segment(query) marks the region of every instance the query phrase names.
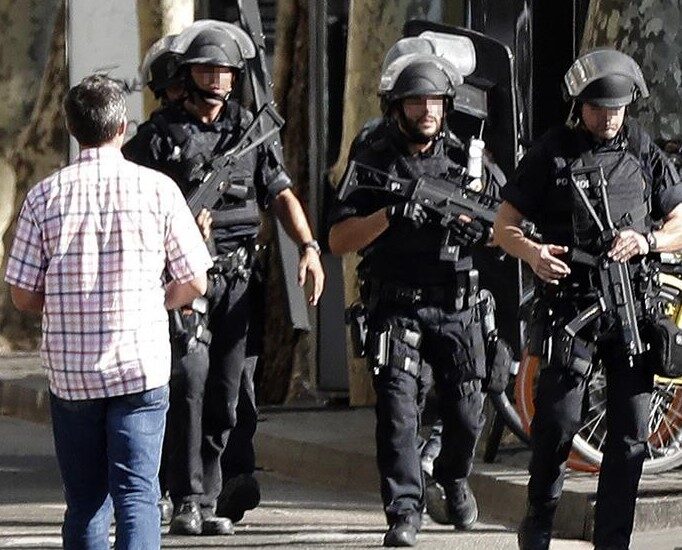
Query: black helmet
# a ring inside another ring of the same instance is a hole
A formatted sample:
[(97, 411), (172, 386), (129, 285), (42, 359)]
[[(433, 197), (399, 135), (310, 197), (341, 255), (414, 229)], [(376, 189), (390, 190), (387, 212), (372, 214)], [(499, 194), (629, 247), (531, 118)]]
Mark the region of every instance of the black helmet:
[(602, 48), (593, 50), (578, 58), (567, 72), (564, 78), (564, 90), (567, 98), (603, 107), (616, 108), (627, 106), (639, 96), (648, 97), (649, 93), (640, 66), (629, 56), (619, 51), (607, 48)]
[(455, 96), (455, 91), (451, 81), (442, 69), (428, 61), (417, 61), (405, 67), (397, 78), (390, 93), (391, 99), (396, 100), (412, 96), (439, 95), (451, 97)]
[(157, 98), (160, 97), (167, 88), (174, 84), (180, 83), (182, 79), (178, 72), (178, 67), (179, 57), (174, 52), (165, 52), (152, 62), (150, 66), (149, 73), (150, 77), (147, 83), (147, 85), (154, 93)]
[(441, 57), (430, 54), (407, 54), (397, 58), (386, 66), (382, 72), (378, 93), (385, 105), (410, 96), (431, 95), (438, 95), (453, 98), (455, 94), (455, 88), (461, 84), (463, 80), (462, 76), (453, 64)]
[(139, 71), (139, 78), (141, 83), (149, 87), (158, 99), (163, 94), (164, 90), (173, 84), (181, 82), (178, 72), (179, 55), (170, 50), (171, 42), (175, 39), (176, 35), (170, 35), (161, 38), (157, 41), (148, 49), (140, 66)]
[(634, 82), (632, 78), (627, 76), (616, 74), (611, 74), (598, 79), (587, 85), (583, 91), (575, 98), (580, 101), (603, 107), (612, 108), (617, 108), (626, 106), (632, 102), (634, 98)]
[(187, 48), (182, 58), (181, 65), (198, 64), (204, 64), (242, 69), (244, 65), (244, 61), (237, 43), (227, 34), (218, 29), (206, 29), (197, 34)]

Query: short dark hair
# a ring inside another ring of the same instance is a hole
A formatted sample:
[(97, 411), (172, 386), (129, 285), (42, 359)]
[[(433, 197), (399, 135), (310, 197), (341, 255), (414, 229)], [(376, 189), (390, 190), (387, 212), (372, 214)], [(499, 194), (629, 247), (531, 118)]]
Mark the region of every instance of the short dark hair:
[(103, 75), (92, 75), (85, 78), (78, 84), (70, 89), (63, 102), (63, 107), (69, 131), (81, 145), (95, 147), (111, 141), (116, 135), (121, 125), (126, 120), (126, 109), (124, 92), (122, 86), (114, 80)]

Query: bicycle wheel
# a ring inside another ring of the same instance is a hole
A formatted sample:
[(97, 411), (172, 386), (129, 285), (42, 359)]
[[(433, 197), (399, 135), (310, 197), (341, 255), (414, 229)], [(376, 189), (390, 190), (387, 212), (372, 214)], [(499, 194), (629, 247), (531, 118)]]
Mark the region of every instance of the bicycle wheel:
[(530, 444), (530, 439), (529, 432), (525, 427), (523, 422), (517, 410), (511, 402), (507, 394), (505, 392), (498, 394), (489, 394), (489, 397), (496, 411), (504, 421), (505, 426), (518, 438), (525, 444)]
[[(530, 355), (524, 350), (519, 371), (516, 377), (514, 391), (516, 408), (525, 431), (530, 435), (530, 425), (535, 411), (534, 406), (535, 385), (539, 372), (541, 357)], [(568, 467), (577, 471), (590, 472), (594, 472), (598, 471), (598, 466), (586, 460), (574, 450), (570, 454), (568, 460)]]
[[(643, 473), (658, 473), (672, 469), (682, 464), (682, 378), (674, 379), (655, 376), (649, 419), (649, 437), (647, 443), (647, 455), (643, 467)], [(573, 469), (580, 471), (597, 471), (602, 461), (602, 450), (606, 436), (606, 397), (605, 393), (606, 379), (601, 367), (597, 365), (592, 375), (588, 388), (589, 407), (587, 415), (573, 442), (573, 451), (567, 464)], [(515, 402), (525, 429), (529, 429), (534, 410), (533, 402), (536, 378), (539, 371), (540, 358), (524, 354), (520, 369), (516, 379), (515, 392)], [(682, 280), (670, 275), (660, 274), (661, 282), (664, 286), (664, 294), (670, 305), (669, 313), (679, 326), (682, 326), (682, 307), (679, 300), (682, 295)]]
[[(647, 454), (643, 467), (643, 473), (658, 473), (672, 469), (682, 464), (682, 380), (655, 377), (654, 389), (652, 393), (649, 420), (649, 435), (647, 443)], [(589, 413), (583, 425), (573, 440), (573, 448), (588, 462), (596, 466), (601, 464), (603, 446), (606, 438), (605, 399), (605, 389), (606, 383), (604, 374), (599, 367), (593, 374), (589, 387)]]
[[(682, 464), (682, 378), (673, 379), (655, 376), (649, 418), (649, 435), (647, 443), (647, 455), (643, 467), (643, 473), (658, 473), (672, 469)], [(605, 417), (605, 377), (600, 368), (593, 373), (590, 385), (588, 418), (573, 441), (574, 448), (588, 461), (593, 464), (600, 464), (602, 457), (601, 451), (606, 436)], [(678, 326), (682, 326), (682, 281), (674, 275), (660, 273), (661, 297), (667, 301), (667, 313), (675, 321)]]

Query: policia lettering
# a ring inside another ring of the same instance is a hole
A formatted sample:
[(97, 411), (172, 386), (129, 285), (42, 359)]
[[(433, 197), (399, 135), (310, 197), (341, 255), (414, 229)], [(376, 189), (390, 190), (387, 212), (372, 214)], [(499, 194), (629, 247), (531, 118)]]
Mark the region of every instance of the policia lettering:
[[(636, 284), (644, 262), (641, 257), (651, 251), (644, 234), (650, 231), (665, 238), (670, 250), (682, 248), (682, 237), (670, 229), (677, 221), (682, 194), (677, 173), (649, 137), (633, 120), (625, 119), (625, 107), (640, 95), (649, 95), (639, 67), (628, 55), (609, 49), (596, 49), (577, 59), (565, 75), (566, 97), (574, 102), (569, 124), (549, 130), (524, 156), (513, 179), (502, 190), (503, 201), (495, 226), (497, 238), (504, 250), (529, 262), (539, 279), (529, 332), (531, 352), (542, 355), (544, 366), (538, 382), (532, 431), (532, 451), (527, 514), (519, 528), (519, 545), (522, 550), (545, 550), (549, 548), (553, 519), (561, 492), (566, 464), (573, 437), (581, 423), (585, 394), (595, 358), (601, 361), (607, 377), (607, 434), (595, 509), (594, 541), (596, 548), (628, 548), (633, 524), (634, 508), (648, 434), (648, 410), (654, 375), (645, 361), (636, 352), (637, 346), (624, 340), (624, 319), (615, 314), (598, 316), (582, 328), (571, 329), (580, 311), (587, 315), (599, 296), (594, 289), (612, 291), (594, 278), (604, 272), (579, 260), (578, 248), (604, 259), (601, 264), (628, 262), (621, 267), (633, 274), (626, 283), (632, 284), (633, 300), (642, 300), (645, 285)], [(599, 230), (589, 209), (604, 213), (603, 188), (596, 184), (594, 167), (600, 168), (608, 182), (605, 190), (618, 231), (614, 239)], [(518, 227), (524, 217), (535, 223), (546, 244), (541, 245), (520, 237)], [(635, 329), (642, 319), (635, 316)], [(663, 221), (661, 229), (652, 222)]]
[[(288, 208), (276, 208), (276, 213), (292, 231), (291, 237), (300, 244), (313, 243), (303, 211), (290, 189), (292, 184), (277, 153), (257, 135), (237, 155), (233, 154), (255, 117), (230, 97), (231, 90), (237, 85), (246, 61), (257, 54), (253, 41), (239, 26), (205, 19), (194, 23), (166, 44), (169, 55), (163, 56), (163, 43), (148, 56), (146, 65), (151, 73), (150, 80), (162, 94), (167, 81), (154, 78), (155, 61), (163, 59), (161, 69), (169, 69), (174, 83), (181, 83), (181, 93), (166, 102), (122, 149), (127, 158), (148, 167), (159, 170), (172, 178), (192, 205), (198, 188), (214, 175), (218, 165), (229, 189), (219, 201), (210, 200), (196, 217), (206, 239), (214, 242), (214, 265), (209, 271), (210, 287), (205, 301), (170, 315), (174, 346), (169, 417), (167, 483), (175, 509), (169, 531), (175, 534), (230, 534), (233, 530), (231, 521), (241, 520), (245, 510), (257, 506), (260, 494), (253, 474), (255, 467), (253, 443), (256, 421), (253, 374), (260, 347), (259, 338), (263, 290), (257, 287), (263, 278), (254, 265), (256, 258), (255, 239), (260, 227), (259, 211), (285, 201)], [(321, 291), (323, 275), (317, 252), (311, 248), (301, 252), (299, 268), (314, 279), (313, 304)], [(222, 497), (221, 458), (227, 478)], [(248, 497), (237, 503), (230, 498), (248, 493)], [(229, 456), (222, 454), (227, 444)]]
[[(415, 545), (425, 501), (424, 484), (417, 438), (425, 396), (435, 380), (443, 425), (442, 450), (435, 462), (433, 475), (445, 490), (448, 510), (444, 521), (458, 528), (469, 528), (477, 519), (478, 507), (466, 480), (471, 470), (475, 445), (483, 426), (481, 385), (486, 373), (485, 347), (479, 308), (478, 274), (472, 267), (470, 248), (483, 240), (476, 231), (467, 237), (468, 219), (455, 219), (450, 227), (444, 227), (418, 205), (387, 193), (375, 193), (359, 180), (358, 189), (335, 204), (331, 214), (330, 248), (336, 255), (357, 250), (363, 258), (358, 268), (362, 303), (349, 308), (348, 317), (360, 353), (366, 352), (377, 397), (377, 456), (384, 509), (389, 527), (384, 539), (384, 546)], [(443, 57), (416, 52), (432, 51), (432, 45), (420, 43), (429, 39), (420, 37), (400, 40), (386, 55), (379, 92), (385, 116), (366, 125), (352, 145), (350, 159), (376, 170), (409, 180), (424, 174), (446, 178), (451, 173), (462, 174), (468, 160), (462, 143), (443, 122), (463, 75)], [(450, 242), (453, 254), (440, 254), (448, 234), (456, 234), (460, 242)], [(498, 184), (486, 169), (485, 178), (486, 192), (494, 195)], [(372, 177), (371, 169), (358, 171), (357, 178)]]

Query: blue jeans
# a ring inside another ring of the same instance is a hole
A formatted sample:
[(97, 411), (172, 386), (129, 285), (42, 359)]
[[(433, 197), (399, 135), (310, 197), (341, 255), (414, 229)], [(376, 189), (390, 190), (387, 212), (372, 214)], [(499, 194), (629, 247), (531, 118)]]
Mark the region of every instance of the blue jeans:
[(116, 518), (116, 550), (149, 550), (160, 547), (160, 528), (158, 475), (168, 399), (168, 385), (143, 392), (103, 399), (67, 401), (50, 394), (52, 419), (56, 453), (62, 476), (67, 507), (62, 532), (64, 548), (68, 550), (109, 550), (108, 536), (113, 510)]

